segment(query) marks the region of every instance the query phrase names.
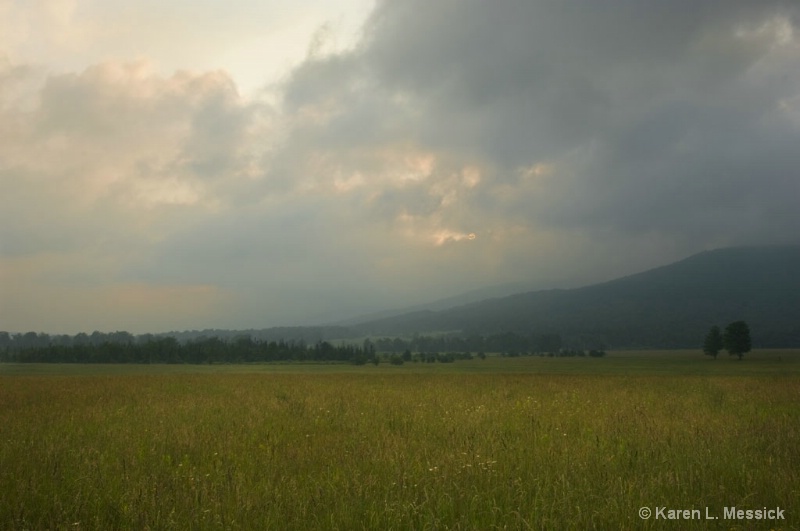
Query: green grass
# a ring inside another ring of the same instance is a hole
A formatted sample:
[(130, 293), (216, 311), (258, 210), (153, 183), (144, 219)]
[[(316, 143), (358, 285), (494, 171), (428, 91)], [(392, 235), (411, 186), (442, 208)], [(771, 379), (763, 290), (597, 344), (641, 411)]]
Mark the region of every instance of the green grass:
[[(771, 529), (800, 529), (800, 351), (751, 353), (744, 361), (707, 359), (697, 352), (613, 352), (605, 359), (495, 358), (443, 364), (406, 364), (402, 366), (295, 365), (209, 366), (0, 366), (0, 529)], [(721, 520), (672, 522), (637, 516), (642, 506), (697, 509), (719, 515)], [(782, 507), (786, 521), (722, 520), (724, 506), (745, 508)]]
[(588, 357), (554, 358), (531, 356), (508, 358), (490, 354), (485, 360), (476, 359), (445, 364), (412, 363), (408, 362), (401, 366), (394, 366), (385, 362), (376, 367), (372, 365), (356, 366), (346, 363), (283, 362), (273, 363), (193, 365), (189, 364), (162, 364), (60, 364), (0, 363), (0, 376), (37, 375), (117, 375), (150, 374), (293, 373), (306, 373), (395, 374), (407, 372), (428, 374), (453, 373), (491, 373), (587, 374), (598, 375), (604, 374), (727, 375), (766, 375), (800, 374), (800, 350), (774, 349), (755, 351), (747, 354), (744, 360), (740, 361), (723, 353), (715, 360), (705, 356), (698, 350), (610, 351), (606, 357), (597, 359)]

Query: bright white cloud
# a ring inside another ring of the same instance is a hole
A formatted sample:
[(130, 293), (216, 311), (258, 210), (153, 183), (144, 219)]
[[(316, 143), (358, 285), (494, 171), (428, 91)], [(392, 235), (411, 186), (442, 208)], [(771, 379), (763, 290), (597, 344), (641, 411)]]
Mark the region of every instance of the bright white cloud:
[(358, 38), (361, 24), (372, 4), (371, 0), (349, 0), (334, 3), (322, 0), (305, 0), (297, 2), (240, 0), (234, 2), (213, 0), (201, 2), (178, 0), (167, 3), (150, 0), (130, 3), (113, 0), (49, 0), (37, 2), (7, 0), (0, 3), (0, 17), (4, 30), (0, 38), (0, 48), (16, 62), (43, 65), (55, 72), (79, 71), (91, 64), (109, 61), (129, 61), (144, 58), (153, 61), (163, 76), (178, 70), (204, 71), (223, 69), (235, 80), (241, 91), (248, 95), (266, 84), (276, 82), (306, 57), (314, 37), (326, 49), (340, 51), (351, 48)]

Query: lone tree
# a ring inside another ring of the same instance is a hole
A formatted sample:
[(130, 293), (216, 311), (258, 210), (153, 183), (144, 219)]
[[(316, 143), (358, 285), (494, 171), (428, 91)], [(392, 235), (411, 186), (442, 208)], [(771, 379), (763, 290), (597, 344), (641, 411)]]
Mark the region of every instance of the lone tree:
[(712, 356), (715, 360), (719, 352), (723, 347), (723, 338), (720, 330), (718, 326), (712, 326), (705, 338), (703, 346), (703, 352), (707, 355)]
[(743, 321), (737, 321), (729, 324), (725, 329), (723, 337), (723, 343), (724, 347), (729, 353), (729, 355), (737, 355), (741, 361), (743, 354), (751, 350), (751, 344), (750, 331), (748, 325)]

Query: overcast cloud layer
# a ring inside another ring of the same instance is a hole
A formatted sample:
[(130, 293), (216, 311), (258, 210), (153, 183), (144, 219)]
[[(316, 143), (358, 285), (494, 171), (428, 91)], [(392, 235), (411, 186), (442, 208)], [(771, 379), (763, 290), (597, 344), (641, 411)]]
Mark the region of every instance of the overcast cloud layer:
[(798, 242), (800, 219), (800, 11), (795, 1), (691, 0), (403, 1), (355, 2), (338, 12), (312, 1), (288, 11), (277, 2), (209, 2), (201, 9), (187, 3), (45, 2), (33, 8), (26, 2), (0, 1), (0, 26), (15, 29), (0, 40), (0, 329), (75, 333), (96, 330), (159, 331), (213, 327), (241, 328), (313, 323), (378, 309), (428, 301), (483, 286), (519, 281), (542, 287), (572, 286), (639, 271), (706, 249), (730, 245)]

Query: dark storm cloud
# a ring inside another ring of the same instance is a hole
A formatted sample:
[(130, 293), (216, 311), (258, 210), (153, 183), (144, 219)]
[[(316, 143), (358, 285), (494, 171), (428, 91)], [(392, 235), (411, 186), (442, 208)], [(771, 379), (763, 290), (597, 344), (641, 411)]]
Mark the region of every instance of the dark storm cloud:
[[(362, 38), (345, 50), (327, 45), (317, 31), (307, 57), (255, 98), (241, 96), (233, 78), (223, 71), (158, 73), (145, 61), (107, 61), (76, 72), (48, 72), (0, 59), (0, 179), (8, 186), (2, 199), (2, 267), (16, 290), (10, 300), (33, 316), (57, 293), (80, 293), (102, 322), (121, 293), (140, 301), (133, 307), (202, 308), (205, 322), (232, 327), (306, 323), (316, 315), (344, 316), (366, 310), (423, 302), (487, 285), (518, 281), (550, 288), (604, 280), (676, 260), (703, 249), (727, 245), (796, 240), (800, 224), (800, 8), (795, 1), (693, 0), (444, 0), (433, 2), (380, 0), (363, 26)], [(170, 309), (152, 316), (169, 328)], [(95, 283), (103, 296), (90, 294), (82, 286)]]
[[(437, 152), (484, 162), (492, 170), (480, 185), (482, 194), (472, 194), (473, 207), (487, 216), (504, 216), (486, 209), (505, 207), (508, 214), (524, 210), (529, 223), (561, 227), (606, 227), (619, 234), (657, 232), (695, 240), (697, 246), (789, 238), (800, 228), (793, 203), (798, 194), (798, 95), (800, 91), (800, 47), (797, 36), (798, 6), (792, 2), (552, 1), (381, 2), (368, 21), (362, 45), (344, 60), (310, 63), (297, 72), (286, 97), (317, 102), (332, 95), (340, 103), (359, 93), (354, 87), (372, 86), (368, 99), (348, 102), (317, 138), (339, 139), (343, 146), (384, 143), (392, 134)], [(503, 183), (518, 187), (519, 169), (542, 163), (553, 163), (553, 171), (502, 205), (491, 199), (493, 188)], [(414, 110), (395, 128), (380, 128), (405, 108)], [(309, 97), (308, 86), (322, 92)]]

